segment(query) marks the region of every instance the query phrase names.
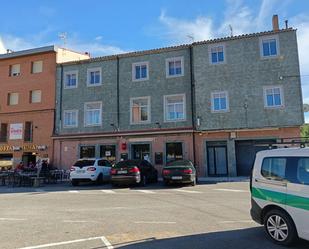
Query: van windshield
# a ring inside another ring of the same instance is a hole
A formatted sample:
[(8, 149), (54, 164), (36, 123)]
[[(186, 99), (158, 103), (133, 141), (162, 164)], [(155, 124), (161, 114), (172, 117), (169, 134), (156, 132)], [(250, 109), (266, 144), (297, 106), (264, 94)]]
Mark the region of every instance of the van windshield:
[(79, 160), (72, 166), (80, 167), (93, 166), (95, 162), (95, 160)]

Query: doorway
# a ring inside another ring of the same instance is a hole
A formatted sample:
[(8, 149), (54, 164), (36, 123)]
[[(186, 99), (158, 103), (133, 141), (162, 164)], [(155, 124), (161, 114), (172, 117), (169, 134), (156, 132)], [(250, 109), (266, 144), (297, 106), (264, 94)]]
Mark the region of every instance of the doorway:
[(211, 176), (227, 176), (228, 174), (227, 152), (227, 147), (226, 142), (207, 142), (207, 149), (208, 175)]
[(36, 164), (36, 155), (31, 152), (25, 152), (22, 157), (22, 161), (24, 165), (24, 166), (28, 167), (31, 161), (35, 166)]
[(133, 144), (131, 148), (132, 148), (132, 159), (143, 160), (144, 160), (150, 161), (150, 144)]

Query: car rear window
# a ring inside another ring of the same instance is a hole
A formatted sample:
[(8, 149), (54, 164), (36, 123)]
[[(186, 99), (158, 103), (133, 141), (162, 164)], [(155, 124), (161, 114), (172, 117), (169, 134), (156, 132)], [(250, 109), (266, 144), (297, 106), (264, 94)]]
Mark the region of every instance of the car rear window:
[(94, 165), (95, 161), (96, 160), (79, 160), (72, 166), (81, 167), (90, 166)]
[(191, 166), (191, 163), (189, 161), (185, 160), (177, 160), (169, 163), (168, 164), (167, 166)]
[(140, 161), (136, 160), (130, 160), (126, 161), (121, 161), (117, 163), (114, 167), (115, 168), (129, 167), (138, 166), (140, 163)]

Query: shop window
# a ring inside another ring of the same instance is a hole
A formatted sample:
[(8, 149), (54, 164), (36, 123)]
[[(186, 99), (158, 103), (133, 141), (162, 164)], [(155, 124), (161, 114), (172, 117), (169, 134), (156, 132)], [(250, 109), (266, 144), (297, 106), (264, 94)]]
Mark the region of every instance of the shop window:
[(101, 145), (100, 148), (100, 158), (103, 158), (111, 162), (115, 162), (116, 160), (116, 146), (114, 145)]
[(25, 122), (24, 138), (24, 141), (27, 142), (31, 142), (32, 140), (33, 133), (32, 126), (32, 122)]
[(177, 160), (182, 160), (183, 158), (183, 153), (182, 144), (181, 142), (177, 142), (175, 143), (167, 143), (166, 146), (166, 162), (168, 163)]
[(80, 158), (95, 158), (95, 146), (81, 146), (80, 149)]
[(5, 123), (1, 123), (0, 134), (0, 142), (7, 142), (8, 125)]

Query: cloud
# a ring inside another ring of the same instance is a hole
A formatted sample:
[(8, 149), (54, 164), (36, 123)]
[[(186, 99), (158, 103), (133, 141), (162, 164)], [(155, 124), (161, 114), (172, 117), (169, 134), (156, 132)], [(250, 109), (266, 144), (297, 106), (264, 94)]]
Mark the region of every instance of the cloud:
[(103, 39), (103, 37), (102, 36), (98, 36), (94, 38), (96, 39), (94, 40), (99, 41)]
[(0, 54), (2, 54), (6, 53), (6, 50), (3, 42), (0, 36)]

